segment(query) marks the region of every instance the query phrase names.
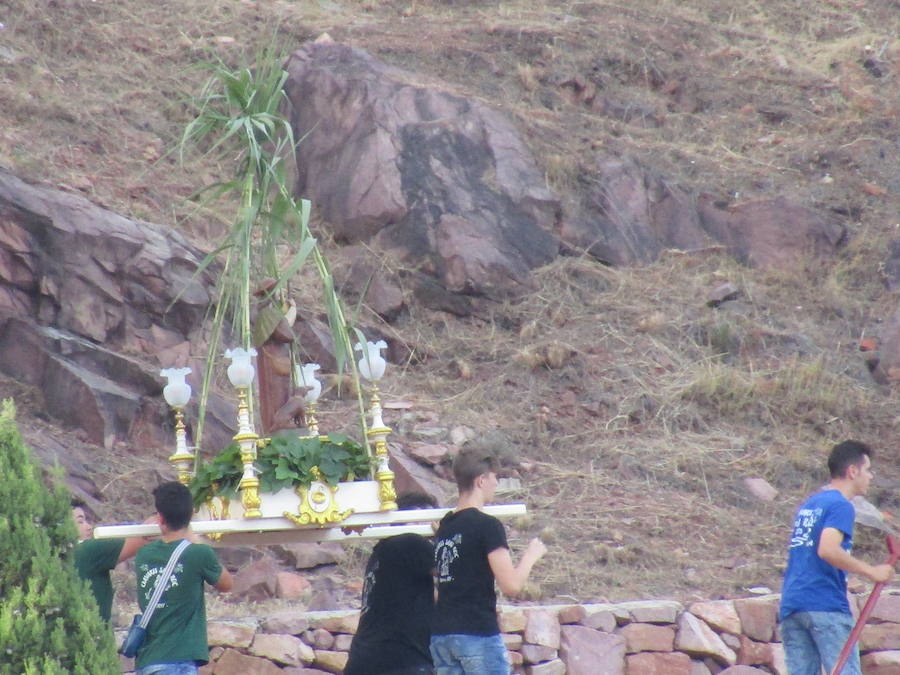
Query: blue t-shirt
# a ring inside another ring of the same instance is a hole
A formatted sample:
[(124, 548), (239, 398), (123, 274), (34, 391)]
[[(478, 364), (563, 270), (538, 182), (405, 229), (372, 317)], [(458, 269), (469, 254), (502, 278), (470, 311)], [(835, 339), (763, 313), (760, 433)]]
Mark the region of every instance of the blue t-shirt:
[(847, 598), (846, 572), (831, 565), (819, 557), (817, 550), (823, 529), (827, 527), (836, 529), (845, 534), (841, 545), (844, 550), (851, 551), (855, 512), (854, 505), (837, 490), (829, 489), (814, 494), (797, 511), (790, 540), (788, 562), (782, 588), (780, 620), (797, 611), (827, 611), (851, 614)]

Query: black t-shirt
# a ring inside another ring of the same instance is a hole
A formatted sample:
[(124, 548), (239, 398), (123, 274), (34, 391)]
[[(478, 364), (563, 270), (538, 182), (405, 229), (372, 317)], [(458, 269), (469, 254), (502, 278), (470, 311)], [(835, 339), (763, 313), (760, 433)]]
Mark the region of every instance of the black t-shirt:
[(486, 514), (475, 508), (469, 508), (447, 514), (441, 521), (435, 539), (435, 565), (437, 570), (438, 596), (431, 632), (436, 635), (460, 634), (482, 636), (492, 636), (500, 633), (496, 613), (496, 596), (493, 573), (489, 565), (488, 554), (499, 548), (508, 548), (504, 526), (494, 517)]
[(427, 539), (415, 534), (402, 534), (382, 540), (375, 546), (366, 566), (359, 626), (351, 645), (349, 660), (344, 671), (345, 675), (376, 675), (420, 665), (430, 666), (430, 624), (434, 606), (433, 565), (433, 546)]

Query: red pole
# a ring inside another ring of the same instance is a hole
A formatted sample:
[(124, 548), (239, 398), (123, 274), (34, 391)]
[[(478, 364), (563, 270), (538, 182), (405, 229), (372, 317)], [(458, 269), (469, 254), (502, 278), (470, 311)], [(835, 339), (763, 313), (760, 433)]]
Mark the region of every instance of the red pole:
[[(858, 619), (847, 640), (830, 675), (839, 675), (845, 664), (865, 625), (866, 621), (871, 613), (885, 584), (877, 583), (860, 613)], [(887, 534), (886, 539), (889, 557), (886, 564), (895, 565), (900, 555), (900, 548), (892, 534)]]

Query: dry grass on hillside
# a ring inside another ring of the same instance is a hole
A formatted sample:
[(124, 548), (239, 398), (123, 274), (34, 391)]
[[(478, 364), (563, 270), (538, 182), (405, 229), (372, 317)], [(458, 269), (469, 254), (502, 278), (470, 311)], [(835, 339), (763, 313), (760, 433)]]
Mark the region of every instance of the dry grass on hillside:
[[(467, 424), (528, 465), (521, 492), (508, 497), (528, 501), (530, 516), (513, 526), (520, 543), (539, 533), (553, 543), (546, 563), (537, 574), (543, 597), (563, 595), (619, 599), (642, 594), (665, 595), (739, 594), (749, 585), (777, 587), (783, 555), (783, 528), (798, 497), (826, 481), (822, 470), (827, 442), (858, 435), (883, 449), (879, 464), (883, 475), (896, 482), (898, 451), (881, 443), (879, 435), (894, 426), (896, 399), (874, 385), (861, 361), (853, 333), (826, 334), (816, 318), (794, 311), (796, 298), (769, 296), (765, 285), (721, 254), (675, 255), (641, 269), (615, 270), (584, 260), (563, 259), (537, 272), (541, 290), (495, 311), (489, 320), (462, 324), (417, 316), (409, 321), (432, 357), (425, 368), (410, 368), (391, 388), (435, 411), (449, 424)], [(741, 481), (754, 476), (764, 477), (782, 493), (774, 504), (752, 499)], [(740, 289), (743, 298), (715, 309), (705, 303), (708, 290), (728, 279)], [(884, 507), (897, 508), (897, 496), (881, 492)], [(454, 381), (463, 358), (472, 377)]]
[[(514, 549), (536, 533), (548, 539), (551, 552), (535, 571), (531, 598), (709, 597), (746, 594), (746, 586), (778, 586), (786, 522), (797, 499), (823, 481), (823, 455), (830, 443), (849, 436), (875, 443), (883, 481), (873, 497), (887, 508), (900, 509), (900, 455), (888, 442), (896, 433), (897, 395), (872, 383), (855, 347), (897, 303), (884, 289), (881, 264), (900, 209), (896, 2), (831, 0), (812, 7), (789, 0), (661, 2), (429, 0), (154, 0), (0, 0), (0, 163), (28, 178), (65, 186), (126, 215), (179, 226), (202, 240), (216, 233), (218, 213), (197, 213), (186, 197), (231, 170), (193, 156), (181, 167), (172, 153), (205, 75), (197, 66), (214, 56), (234, 65), (248, 60), (272, 35), (285, 52), (325, 31), (430, 81), (489, 102), (516, 120), (554, 188), (569, 207), (577, 205), (597, 152), (632, 155), (667, 179), (730, 201), (781, 194), (844, 218), (851, 230), (850, 243), (833, 262), (812, 261), (783, 272), (748, 270), (715, 250), (687, 255), (672, 251), (654, 265), (614, 270), (580, 258), (563, 259), (535, 272), (535, 290), (465, 321), (414, 307), (395, 328), (423, 360), (403, 365), (386, 382), (387, 395), (414, 402), (412, 429), (418, 413), (442, 426), (466, 425), (525, 464), (521, 491), (503, 497), (528, 502), (530, 514), (510, 527)], [(110, 498), (110, 513), (138, 517), (145, 505), (131, 501), (166, 457), (164, 450), (136, 461), (126, 454), (105, 458), (98, 481)], [(745, 476), (763, 476), (781, 491), (775, 503), (756, 502), (742, 486)], [(716, 309), (705, 305), (709, 290), (728, 280), (742, 292), (739, 298)], [(366, 549), (354, 548), (344, 572), (357, 576)], [(864, 533), (860, 549), (881, 558), (883, 543)], [(586, 103), (586, 90), (606, 100), (606, 114)], [(30, 395), (0, 381), (3, 392)]]

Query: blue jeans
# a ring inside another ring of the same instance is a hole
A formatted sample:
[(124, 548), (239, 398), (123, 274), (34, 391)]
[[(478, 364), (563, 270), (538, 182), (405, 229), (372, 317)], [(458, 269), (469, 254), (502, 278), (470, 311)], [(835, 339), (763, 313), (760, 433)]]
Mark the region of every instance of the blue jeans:
[[(820, 675), (823, 667), (830, 674), (847, 639), (854, 625), (854, 621), (851, 615), (838, 612), (812, 611), (792, 613), (781, 622), (781, 632), (789, 675)], [(855, 645), (840, 675), (861, 675), (861, 669), (858, 649)]]
[(194, 661), (187, 661), (185, 662), (178, 662), (154, 664), (145, 667), (137, 671), (137, 675), (198, 675), (198, 669)]
[(436, 675), (509, 675), (510, 669), (507, 650), (500, 635), (490, 636), (477, 636), (453, 634), (431, 636), (430, 647)]

